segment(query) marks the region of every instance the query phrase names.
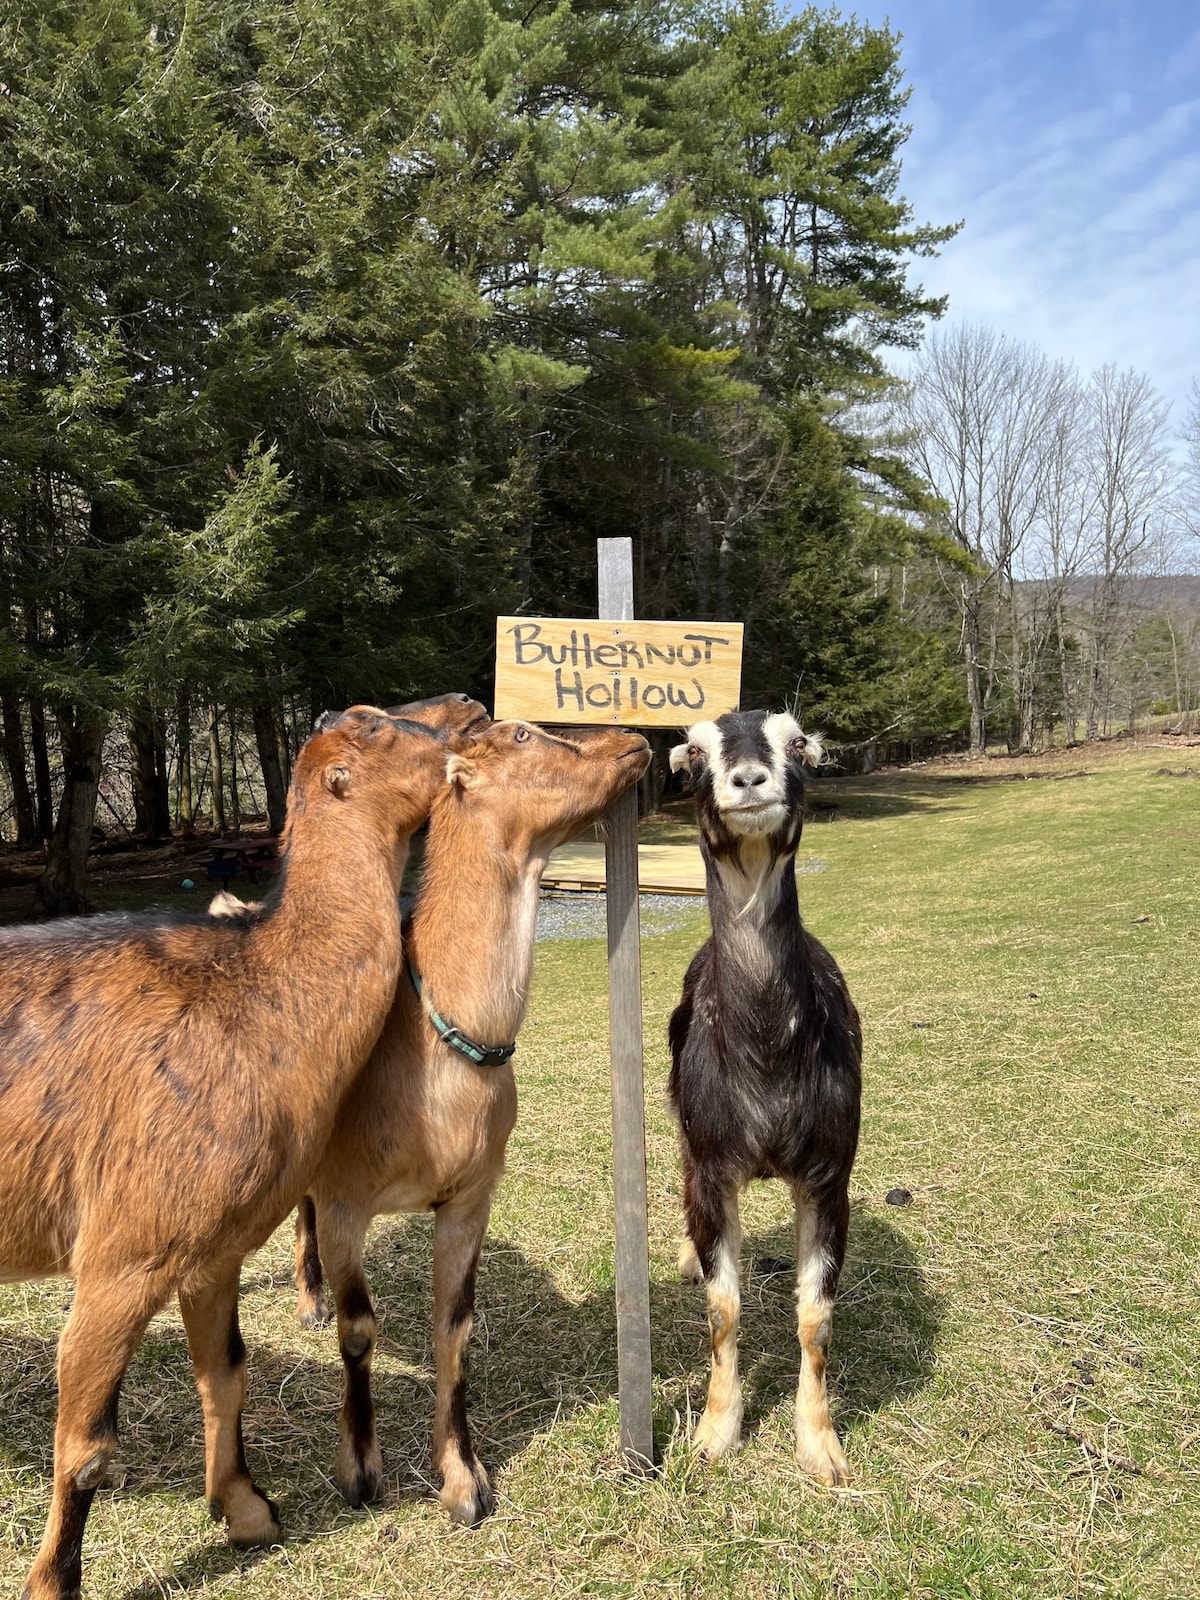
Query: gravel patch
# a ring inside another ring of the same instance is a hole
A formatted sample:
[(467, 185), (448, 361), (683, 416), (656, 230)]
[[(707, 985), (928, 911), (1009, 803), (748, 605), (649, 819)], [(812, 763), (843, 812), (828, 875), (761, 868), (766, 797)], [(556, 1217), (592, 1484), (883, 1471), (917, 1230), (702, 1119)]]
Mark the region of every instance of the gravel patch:
[[(572, 939), (585, 940), (604, 940), (607, 935), (606, 912), (606, 894), (602, 891), (578, 891), (566, 892), (544, 891), (539, 902), (537, 942)], [(640, 897), (640, 919), (642, 936), (652, 936), (669, 932), (681, 927), (707, 908), (704, 896), (642, 893)]]

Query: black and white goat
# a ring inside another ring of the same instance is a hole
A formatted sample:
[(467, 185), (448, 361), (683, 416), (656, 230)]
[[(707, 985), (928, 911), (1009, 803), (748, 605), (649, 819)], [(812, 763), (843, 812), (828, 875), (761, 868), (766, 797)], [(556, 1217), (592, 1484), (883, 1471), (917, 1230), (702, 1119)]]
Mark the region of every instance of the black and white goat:
[(692, 1445), (713, 1460), (738, 1447), (743, 1409), (737, 1362), (740, 1245), (739, 1192), (751, 1179), (779, 1178), (790, 1186), (794, 1197), (800, 1370), (795, 1409), (796, 1460), (827, 1485), (848, 1482), (847, 1463), (829, 1415), (825, 1377), (835, 1293), (845, 1254), (849, 1211), (848, 1184), (860, 1127), (861, 1041), (859, 1018), (838, 965), (800, 921), (794, 866), (804, 816), (805, 770), (821, 761), (820, 741), (804, 734), (790, 715), (735, 711), (695, 726), (670, 758), (673, 769), (689, 771), (695, 791), (713, 934), (691, 962), (669, 1029), (673, 1060), (668, 1094), (679, 1121), (687, 1234), (679, 1261), (685, 1277), (706, 1283), (713, 1369), (705, 1408)]

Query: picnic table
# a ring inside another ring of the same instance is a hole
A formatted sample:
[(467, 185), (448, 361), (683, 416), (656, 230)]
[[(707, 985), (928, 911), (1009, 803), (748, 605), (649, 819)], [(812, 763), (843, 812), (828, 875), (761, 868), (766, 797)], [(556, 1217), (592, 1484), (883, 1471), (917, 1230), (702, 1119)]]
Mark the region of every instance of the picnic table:
[(221, 841), (215, 844), (204, 862), (208, 879), (224, 883), (244, 875), (252, 882), (258, 883), (260, 871), (272, 871), (277, 864), (277, 839), (272, 837), (254, 839)]

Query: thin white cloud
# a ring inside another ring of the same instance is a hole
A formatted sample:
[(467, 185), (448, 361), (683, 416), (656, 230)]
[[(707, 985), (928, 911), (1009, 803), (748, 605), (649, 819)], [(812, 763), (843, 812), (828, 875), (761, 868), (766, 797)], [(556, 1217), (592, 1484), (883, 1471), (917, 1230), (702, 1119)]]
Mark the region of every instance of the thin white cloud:
[(1181, 413), (1200, 362), (1200, 103), (1188, 62), (1200, 65), (1200, 33), (1191, 34), (1148, 67), (1136, 53), (1132, 13), (1117, 5), (1099, 20), (1074, 0), (1058, 0), (986, 36), (978, 33), (938, 54), (939, 31), (922, 31), (907, 65), (915, 89), (908, 113), (915, 132), (905, 155), (902, 184), (919, 220), (939, 223), (964, 216), (967, 225), (935, 261), (918, 264), (927, 291), (950, 294), (950, 318), (988, 322), (1014, 337), (1035, 342), (1087, 371), (1108, 362), (1144, 370)]

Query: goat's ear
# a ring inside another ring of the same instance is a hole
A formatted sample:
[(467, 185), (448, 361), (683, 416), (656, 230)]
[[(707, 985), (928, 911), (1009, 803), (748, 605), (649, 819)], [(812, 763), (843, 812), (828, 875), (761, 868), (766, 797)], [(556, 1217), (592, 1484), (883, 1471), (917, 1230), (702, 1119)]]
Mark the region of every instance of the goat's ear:
[(337, 714), (325, 709), (314, 719), (313, 730), (314, 733), (322, 732), (332, 725), (337, 719)]
[(823, 756), (823, 748), (819, 736), (800, 733), (787, 741), (786, 752), (788, 757), (814, 769), (819, 766)]
[(353, 785), (353, 779), (350, 769), (343, 765), (335, 763), (327, 766), (322, 775), (322, 781), (325, 788), (337, 798), (344, 798), (350, 791)]
[(689, 746), (684, 743), (671, 748), (670, 757), (670, 769), (675, 772), (687, 771), (690, 765), (689, 756)]
[(465, 790), (480, 785), (482, 779), (475, 762), (457, 753), (451, 753), (447, 761), (447, 779), (450, 784)]

